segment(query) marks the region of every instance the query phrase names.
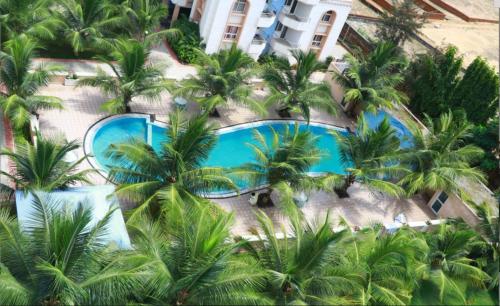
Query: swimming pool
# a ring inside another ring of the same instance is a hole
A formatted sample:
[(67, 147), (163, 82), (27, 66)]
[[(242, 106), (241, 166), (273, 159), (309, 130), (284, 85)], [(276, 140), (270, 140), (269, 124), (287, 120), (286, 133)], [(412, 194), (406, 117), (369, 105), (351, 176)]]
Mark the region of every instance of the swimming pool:
[[(124, 142), (131, 138), (139, 138), (149, 143), (155, 150), (159, 151), (162, 143), (166, 140), (165, 130), (169, 126), (157, 121), (151, 122), (148, 115), (130, 114), (126, 115), (111, 117), (99, 122), (91, 128), (87, 134), (85, 141), (86, 152), (94, 155), (90, 162), (102, 172), (106, 172), (113, 164), (112, 160), (106, 157), (105, 153), (110, 144)], [(213, 166), (229, 168), (239, 167), (253, 159), (253, 150), (246, 144), (255, 143), (252, 130), (256, 129), (265, 136), (271, 135), (271, 127), (280, 133), (287, 125), (293, 126), (295, 121), (283, 120), (266, 120), (217, 129), (219, 137), (217, 142), (204, 164), (206, 166)], [(324, 155), (319, 162), (311, 168), (311, 174), (329, 172), (340, 174), (345, 173), (345, 169), (339, 157), (337, 144), (333, 136), (328, 133), (334, 128), (342, 133), (348, 133), (343, 129), (329, 125), (311, 122), (309, 126), (304, 123), (300, 122), (300, 129), (308, 129), (313, 134), (318, 136), (318, 147)], [(250, 187), (243, 182), (237, 182), (238, 188), (245, 191)], [(219, 192), (213, 195), (223, 195)]]
[(384, 118), (388, 118), (390, 125), (394, 128), (396, 132), (396, 136), (400, 139), (401, 143), (400, 147), (404, 149), (412, 147), (413, 143), (413, 137), (410, 131), (403, 123), (386, 112), (380, 109), (376, 114), (369, 112), (364, 112), (364, 116), (369, 128), (372, 129), (376, 128), (382, 121)]

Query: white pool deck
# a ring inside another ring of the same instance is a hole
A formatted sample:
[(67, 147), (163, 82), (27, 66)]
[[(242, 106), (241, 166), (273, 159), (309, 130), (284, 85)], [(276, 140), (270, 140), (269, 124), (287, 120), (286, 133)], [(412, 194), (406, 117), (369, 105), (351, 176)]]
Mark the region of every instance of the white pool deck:
[[(436, 218), (421, 198), (397, 200), (380, 194), (373, 194), (362, 186), (355, 185), (348, 190), (352, 197), (345, 199), (340, 199), (333, 193), (318, 192), (312, 195), (309, 201), (303, 209), (304, 214), (311, 220), (325, 215), (330, 209), (330, 217), (335, 220), (343, 216), (351, 226), (361, 226), (379, 222), (389, 224), (393, 222), (395, 216), (403, 212), (406, 216), (408, 221), (423, 221)], [(92, 124), (108, 115), (98, 108), (107, 99), (97, 89), (89, 87), (79, 88), (65, 86), (58, 84), (51, 84), (42, 90), (40, 94), (56, 96), (64, 100), (64, 110), (42, 111), (40, 118), (40, 129), (43, 134), (49, 136), (63, 136), (67, 139), (77, 139), (82, 143), (86, 132)], [(234, 211), (235, 217), (234, 234), (243, 235), (248, 233), (248, 228), (258, 225), (254, 214), (256, 209), (248, 203), (249, 194), (238, 197), (214, 200), (222, 207), (228, 211)], [(221, 119), (211, 119), (221, 127), (262, 119), (274, 119), (278, 117), (274, 110), (270, 110), (267, 118), (261, 118), (243, 107), (232, 105), (225, 109), (220, 109)], [(132, 108), (133, 112), (154, 113), (159, 120), (166, 121), (168, 112), (174, 107), (171, 97), (166, 93), (160, 103), (152, 103), (139, 99), (134, 101)], [(336, 116), (330, 116), (326, 114), (313, 111), (311, 120), (342, 126), (353, 126), (353, 122), (341, 112)], [(278, 208), (269, 208), (263, 210), (277, 222), (284, 220)], [(97, 174), (92, 176), (94, 184), (105, 184), (104, 178)], [(190, 103), (187, 107), (188, 112), (194, 114), (199, 111), (197, 105)], [(86, 168), (91, 167), (89, 163), (85, 162), (82, 167)], [(83, 157), (83, 149), (76, 153)], [(264, 94), (261, 92), (256, 92), (257, 96)]]

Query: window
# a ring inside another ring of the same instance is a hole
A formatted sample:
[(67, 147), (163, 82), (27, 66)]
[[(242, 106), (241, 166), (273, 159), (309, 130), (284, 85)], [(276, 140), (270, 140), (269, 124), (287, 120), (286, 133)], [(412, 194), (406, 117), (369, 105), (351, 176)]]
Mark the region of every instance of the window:
[(286, 1), (285, 5), (288, 6), (290, 6), (292, 4), (293, 0), (286, 0)]
[(314, 35), (312, 42), (311, 46), (312, 45), (314, 47), (321, 47), (322, 41), (324, 37), (323, 35)]
[(236, 0), (233, 7), (233, 12), (242, 13), (244, 13), (246, 4), (246, 0)]
[(235, 40), (237, 36), (239, 29), (239, 27), (233, 26), (228, 26), (226, 29), (225, 36), (224, 34), (224, 39), (229, 40)]
[(325, 13), (322, 17), (321, 21), (325, 23), (329, 23), (332, 18), (333, 12), (331, 11), (329, 11)]
[(448, 198), (448, 196), (445, 192), (441, 192), (441, 194), (439, 195), (431, 206), (431, 209), (437, 214), (444, 204)]
[(283, 24), (282, 23), (278, 21), (276, 25), (276, 26), (275, 30), (277, 31), (281, 31), (283, 27)]

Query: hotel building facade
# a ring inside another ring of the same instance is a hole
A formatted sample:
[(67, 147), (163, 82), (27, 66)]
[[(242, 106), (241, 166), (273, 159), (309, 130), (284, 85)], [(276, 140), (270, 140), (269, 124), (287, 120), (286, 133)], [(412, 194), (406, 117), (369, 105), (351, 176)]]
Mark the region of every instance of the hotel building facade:
[(172, 20), (177, 19), (180, 11), (189, 12), (189, 19), (199, 24), (201, 36), (205, 45), (205, 51), (209, 54), (228, 47), (234, 43), (256, 60), (264, 52), (273, 52), (281, 56), (285, 56), (291, 59), (291, 50), (296, 49), (315, 52), (320, 60), (324, 60), (329, 56), (338, 58), (335, 46), (343, 26), (351, 9), (352, 0), (189, 0), (170, 0), (174, 6)]

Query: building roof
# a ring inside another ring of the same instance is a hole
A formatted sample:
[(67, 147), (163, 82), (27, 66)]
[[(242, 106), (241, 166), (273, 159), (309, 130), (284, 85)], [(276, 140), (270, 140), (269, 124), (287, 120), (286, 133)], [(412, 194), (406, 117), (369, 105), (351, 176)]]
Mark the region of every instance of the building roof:
[[(100, 186), (90, 186), (71, 188), (64, 191), (56, 191), (48, 193), (39, 193), (41, 196), (50, 196), (54, 206), (52, 208), (59, 211), (73, 211), (80, 204), (91, 209), (93, 217), (90, 225), (93, 226), (103, 218), (110, 209), (116, 208), (112, 214), (108, 225), (107, 232), (104, 236), (104, 241), (114, 243), (121, 249), (131, 249), (131, 243), (126, 228), (122, 213), (120, 209), (118, 200), (114, 194), (114, 186), (110, 185), (102, 185)], [(26, 194), (21, 191), (16, 191), (16, 204), (18, 221), (21, 227), (26, 227), (34, 211), (34, 206), (32, 205), (34, 198), (31, 193)]]

